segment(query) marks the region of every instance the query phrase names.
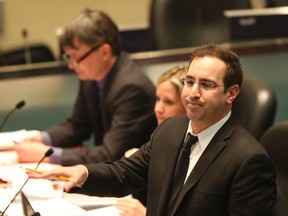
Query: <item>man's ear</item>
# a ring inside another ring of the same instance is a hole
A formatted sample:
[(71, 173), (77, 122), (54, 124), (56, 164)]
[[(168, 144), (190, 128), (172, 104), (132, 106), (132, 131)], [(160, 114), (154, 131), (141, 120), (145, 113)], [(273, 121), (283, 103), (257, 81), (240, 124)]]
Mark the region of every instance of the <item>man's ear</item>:
[(112, 48), (110, 44), (106, 43), (105, 44), (104, 43), (100, 49), (101, 55), (106, 56), (108, 53), (109, 56), (112, 55)]
[(227, 90), (228, 96), (227, 100), (227, 104), (232, 104), (234, 100), (235, 100), (238, 95), (240, 91), (240, 89), (238, 85), (234, 85), (232, 86)]

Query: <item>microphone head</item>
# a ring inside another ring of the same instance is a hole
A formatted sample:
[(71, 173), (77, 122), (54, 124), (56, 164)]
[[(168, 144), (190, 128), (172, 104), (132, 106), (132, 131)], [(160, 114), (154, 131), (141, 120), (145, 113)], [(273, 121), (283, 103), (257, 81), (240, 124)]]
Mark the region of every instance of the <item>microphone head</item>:
[(27, 38), (28, 34), (27, 29), (24, 28), (22, 31), (22, 34), (23, 38)]
[(21, 101), (17, 103), (15, 108), (17, 109), (21, 109), (25, 104), (25, 102), (26, 101), (22, 100)]
[(51, 156), (54, 152), (53, 148), (50, 148), (46, 151), (45, 156), (46, 157), (47, 157)]

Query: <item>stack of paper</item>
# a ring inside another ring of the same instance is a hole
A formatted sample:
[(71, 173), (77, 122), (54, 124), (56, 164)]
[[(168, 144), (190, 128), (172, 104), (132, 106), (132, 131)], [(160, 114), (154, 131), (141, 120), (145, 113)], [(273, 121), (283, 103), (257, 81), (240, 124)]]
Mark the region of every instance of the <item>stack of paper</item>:
[(22, 129), (24, 130), (20, 130), (8, 132), (1, 132), (0, 135), (0, 151), (7, 150), (11, 150), (16, 142), (26, 137), (31, 136), (38, 134), (38, 131), (32, 130), (26, 131), (28, 130)]

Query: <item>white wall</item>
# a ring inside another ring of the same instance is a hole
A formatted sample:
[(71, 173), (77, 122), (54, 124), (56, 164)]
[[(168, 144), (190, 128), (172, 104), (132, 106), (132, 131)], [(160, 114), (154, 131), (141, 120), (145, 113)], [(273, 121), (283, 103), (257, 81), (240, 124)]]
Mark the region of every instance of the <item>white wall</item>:
[(116, 22), (120, 29), (138, 26), (148, 26), (149, 16), (149, 9), (151, 0), (3, 0), (3, 12), (4, 26), (3, 31), (0, 32), (0, 50), (16, 46), (23, 43), (22, 30), (27, 28), (29, 42), (44, 42), (49, 46), (57, 57), (59, 49), (56, 34), (56, 29), (64, 25), (75, 15), (82, 9), (88, 7), (105, 11)]

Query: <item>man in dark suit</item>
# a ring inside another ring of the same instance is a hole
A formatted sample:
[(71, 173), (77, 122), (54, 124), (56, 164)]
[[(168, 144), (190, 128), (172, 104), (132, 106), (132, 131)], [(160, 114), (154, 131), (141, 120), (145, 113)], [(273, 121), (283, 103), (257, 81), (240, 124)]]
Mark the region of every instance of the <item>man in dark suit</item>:
[[(130, 193), (147, 187), (147, 215), (154, 216), (166, 216), (171, 215), (184, 216), (188, 215), (199, 216), (222, 216), (226, 215), (233, 216), (265, 216), (272, 215), (272, 208), (276, 200), (276, 189), (274, 168), (264, 149), (241, 125), (231, 111), (232, 104), (239, 93), (243, 75), (241, 66), (238, 56), (229, 50), (212, 44), (199, 47), (193, 51), (187, 74), (183, 81), (182, 100), (185, 107), (187, 116), (172, 117), (158, 126), (148, 142), (129, 158), (122, 158), (120, 161), (86, 165), (79, 165), (63, 168), (57, 168), (42, 175), (27, 173), (31, 177), (47, 177), (62, 175), (69, 177), (71, 181), (67, 182), (64, 189), (68, 191), (73, 187), (81, 185), (78, 192), (103, 196), (124, 196)], [(184, 165), (179, 168), (177, 164), (181, 164), (183, 152), (187, 152), (183, 146), (185, 138), (189, 134), (197, 136), (196, 143), (191, 146), (188, 151), (189, 161), (188, 168), (184, 169)], [(179, 179), (178, 172), (181, 168), (185, 175), (178, 189), (174, 191), (175, 186)]]
[[(65, 165), (72, 165), (80, 163), (90, 163), (120, 159), (129, 148), (139, 147), (146, 142), (157, 125), (154, 113), (155, 93), (155, 86), (134, 61), (132, 61), (127, 53), (121, 50), (120, 34), (115, 23), (104, 13), (100, 11), (87, 9), (80, 12), (63, 30), (60, 41), (64, 49), (68, 67), (76, 72), (80, 80), (78, 94), (71, 116), (63, 123), (50, 128), (45, 131), (27, 139), (15, 147), (21, 162), (32, 162), (39, 161), (50, 146), (53, 146), (54, 153), (49, 162)], [(95, 146), (89, 147), (82, 145), (84, 141), (89, 139), (93, 134)], [(80, 146), (82, 148), (74, 148)]]

